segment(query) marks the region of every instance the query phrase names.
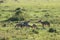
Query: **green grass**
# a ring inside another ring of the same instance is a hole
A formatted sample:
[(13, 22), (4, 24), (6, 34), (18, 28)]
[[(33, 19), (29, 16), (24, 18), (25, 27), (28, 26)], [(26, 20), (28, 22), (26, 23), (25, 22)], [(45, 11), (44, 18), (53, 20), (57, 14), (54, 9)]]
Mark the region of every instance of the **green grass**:
[[(16, 23), (14, 22), (9, 23), (11, 22), (0, 22), (0, 40), (5, 40), (3, 39), (8, 40), (60, 40), (60, 0), (54, 0), (56, 1), (50, 0), (18, 0), (18, 2), (16, 2), (13, 0), (6, 0), (5, 3), (0, 4), (0, 21), (3, 21), (9, 19), (9, 18), (14, 16), (15, 14), (15, 12), (5, 11), (1, 11), (4, 10), (14, 10), (19, 7), (22, 9), (25, 9), (25, 11), (22, 10), (22, 12), (23, 13), (18, 16), (18, 18), (21, 17), (21, 15), (22, 15), (23, 18), (24, 16), (25, 20), (31, 20), (31, 22), (29, 24), (31, 25), (35, 23), (37, 25), (38, 29), (28, 28), (29, 27), (19, 28), (15, 28)], [(47, 31), (49, 30), (49, 27), (46, 26), (45, 28), (47, 29), (43, 29), (41, 24), (37, 23), (34, 22), (37, 22), (39, 19), (40, 21), (40, 19), (44, 21), (46, 20), (50, 22), (51, 23), (51, 27), (50, 28), (52, 28), (56, 29), (57, 31), (57, 33), (51, 33)], [(5, 27), (3, 27), (3, 25), (4, 23), (8, 25)], [(50, 16), (45, 16), (45, 15), (49, 15)], [(9, 7), (6, 7), (7, 6)], [(11, 25), (11, 23), (12, 23), (12, 24)], [(33, 32), (33, 30), (34, 30), (34, 31)]]

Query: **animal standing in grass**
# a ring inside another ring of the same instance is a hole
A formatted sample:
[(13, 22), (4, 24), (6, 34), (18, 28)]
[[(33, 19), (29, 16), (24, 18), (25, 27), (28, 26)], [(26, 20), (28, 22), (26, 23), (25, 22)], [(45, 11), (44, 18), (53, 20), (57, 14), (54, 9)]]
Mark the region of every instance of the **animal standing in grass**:
[(46, 26), (50, 27), (50, 22), (46, 21), (45, 21), (38, 20), (40, 21), (37, 21), (41, 23), (43, 28), (46, 28), (43, 26), (48, 25)]
[(31, 25), (27, 24), (31, 21), (26, 21), (16, 24), (15, 28), (16, 27), (22, 27), (27, 26), (25, 27), (29, 26), (28, 27)]

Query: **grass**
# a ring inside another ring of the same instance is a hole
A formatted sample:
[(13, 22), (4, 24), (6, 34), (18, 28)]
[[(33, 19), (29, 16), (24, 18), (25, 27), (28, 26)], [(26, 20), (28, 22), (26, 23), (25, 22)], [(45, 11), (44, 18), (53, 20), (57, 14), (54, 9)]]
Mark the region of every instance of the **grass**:
[[(60, 40), (60, 25), (59, 24), (60, 24), (60, 1), (59, 0), (55, 0), (53, 1), (53, 0), (18, 0), (18, 2), (15, 1), (13, 0), (6, 0), (5, 3), (2, 3), (0, 4), (0, 21), (3, 21), (9, 19), (10, 17), (13, 17), (15, 15), (15, 12), (11, 12), (11, 11), (2, 11), (2, 10), (15, 10), (16, 8), (26, 9), (24, 11), (22, 10), (22, 14), (20, 14), (18, 17), (21, 17), (21, 15), (22, 15), (22, 17), (24, 17), (25, 18), (25, 20), (31, 20), (31, 22), (29, 23), (31, 26), (32, 24), (36, 24), (37, 25), (38, 29), (28, 28), (28, 27), (24, 27), (24, 28), (15, 28), (16, 22), (11, 22), (11, 23), (10, 22), (0, 22), (0, 40)], [(53, 28), (57, 30), (57, 33), (51, 33), (47, 31), (49, 30), (49, 27), (47, 26), (45, 27), (46, 29), (43, 29), (41, 24), (38, 23), (34, 23), (37, 22), (38, 20), (40, 20), (40, 19), (44, 21), (46, 20), (49, 21), (51, 23), (51, 27), (50, 28)], [(6, 27), (3, 27), (3, 24), (5, 23), (6, 24), (8, 25)], [(49, 16), (46, 16), (46, 15), (49, 15)], [(12, 23), (12, 24), (11, 24)]]

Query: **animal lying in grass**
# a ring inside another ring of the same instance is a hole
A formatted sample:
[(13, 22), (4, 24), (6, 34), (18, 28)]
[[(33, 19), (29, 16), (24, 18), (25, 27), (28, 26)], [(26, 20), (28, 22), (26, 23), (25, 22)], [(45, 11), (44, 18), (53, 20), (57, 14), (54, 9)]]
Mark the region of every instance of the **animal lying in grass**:
[(33, 28), (37, 28), (37, 25), (35, 24), (32, 25)]

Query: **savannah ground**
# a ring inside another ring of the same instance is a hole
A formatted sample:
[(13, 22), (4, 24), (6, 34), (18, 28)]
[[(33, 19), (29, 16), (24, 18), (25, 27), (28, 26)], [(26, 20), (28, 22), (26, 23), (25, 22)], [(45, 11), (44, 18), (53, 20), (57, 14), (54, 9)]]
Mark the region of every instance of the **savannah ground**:
[[(0, 40), (60, 40), (60, 0), (16, 0), (18, 1), (12, 0), (4, 0), (4, 3), (0, 3), (0, 21), (3, 21), (8, 19), (12, 17), (16, 17), (14, 16), (15, 14), (15, 12), (12, 11), (14, 10), (17, 8), (25, 9), (20, 11), (22, 11), (22, 13), (21, 13), (17, 16), (19, 20), (20, 23), (20, 19), (23, 18), (26, 20), (31, 20), (30, 24), (29, 22), (30, 25), (35, 24), (37, 25), (38, 29), (28, 28), (29, 27), (18, 28), (20, 27), (15, 28), (15, 25), (18, 23), (15, 21), (7, 22), (9, 21), (5, 22), (0, 22)], [(40, 23), (36, 23), (39, 19), (40, 21), (40, 19), (44, 21), (49, 21), (51, 24), (50, 28), (56, 29), (57, 31), (57, 33), (52, 32), (54, 33), (52, 33), (48, 32), (49, 28), (50, 27), (46, 26), (45, 29), (43, 29), (41, 24)], [(7, 24), (5, 28), (3, 25), (5, 24)], [(13, 10), (11, 11), (7, 11), (9, 10)], [(6, 11), (3, 11), (4, 10)], [(47, 16), (46, 17), (46, 15), (47, 15)], [(48, 15), (49, 15), (49, 16), (48, 17)], [(33, 32), (33, 30), (34, 30), (34, 31)]]

